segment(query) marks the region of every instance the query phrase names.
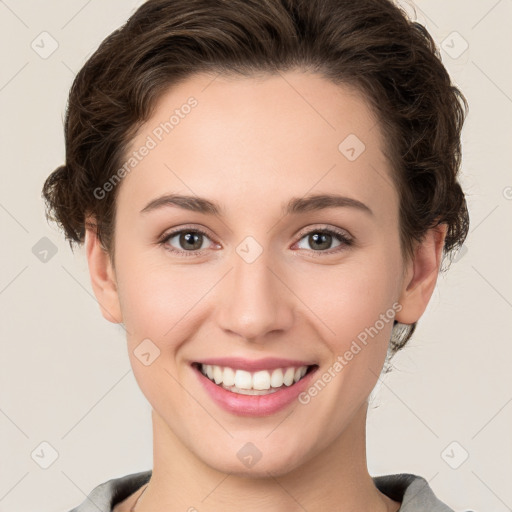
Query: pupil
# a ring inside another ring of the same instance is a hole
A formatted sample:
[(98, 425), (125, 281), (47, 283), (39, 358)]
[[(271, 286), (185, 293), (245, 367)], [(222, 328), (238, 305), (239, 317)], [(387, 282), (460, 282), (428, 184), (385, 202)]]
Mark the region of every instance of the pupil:
[[(201, 237), (203, 236), (199, 233), (186, 233), (181, 236), (181, 240), (180, 241), (185, 247), (187, 244), (192, 245), (191, 249), (198, 249), (202, 246), (202, 242)], [(194, 243), (194, 238), (196, 238), (195, 242)], [(199, 242), (198, 244), (198, 240), (199, 238)]]
[(330, 245), (331, 241), (332, 235), (331, 235), (327, 233), (316, 233), (311, 235), (310, 236), (310, 240), (314, 241), (315, 242), (310, 245), (313, 246), (318, 243), (320, 249), (328, 249)]

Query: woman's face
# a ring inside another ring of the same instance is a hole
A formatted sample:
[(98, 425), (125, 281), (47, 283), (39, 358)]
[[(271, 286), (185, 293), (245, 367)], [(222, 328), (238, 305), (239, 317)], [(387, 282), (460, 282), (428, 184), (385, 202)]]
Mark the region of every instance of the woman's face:
[[(115, 276), (119, 309), (112, 302), (109, 307), (125, 325), (133, 372), (157, 419), (160, 441), (183, 446), (204, 463), (225, 473), (285, 473), (313, 458), (337, 439), (362, 409), (381, 372), (393, 323), (393, 314), (400, 310), (407, 272), (400, 251), (397, 192), (392, 183), (390, 165), (383, 153), (383, 134), (360, 94), (311, 74), (292, 72), (263, 79), (196, 76), (167, 92), (132, 142), (119, 191), (115, 229)], [(241, 386), (280, 386), (278, 368), (314, 366), (300, 382), (263, 397), (232, 393), (209, 381), (194, 364), (221, 358), (233, 358), (216, 366), (231, 366), (234, 372), (211, 369)], [(261, 457), (253, 467), (246, 460)]]

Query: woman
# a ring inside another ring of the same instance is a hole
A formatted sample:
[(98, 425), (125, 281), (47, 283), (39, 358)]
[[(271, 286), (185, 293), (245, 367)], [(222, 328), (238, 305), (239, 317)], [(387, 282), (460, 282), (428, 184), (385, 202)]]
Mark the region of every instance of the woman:
[(365, 431), (368, 398), (389, 358), (406, 344), (431, 297), (441, 265), (464, 242), (469, 222), (465, 199), (457, 178), (460, 160), (460, 135), (467, 102), (451, 82), (429, 34), (387, 0), (229, 0), (149, 0), (99, 47), (78, 74), (71, 89), (66, 119), (66, 163), (51, 174), (43, 187), (49, 216), (60, 224), (71, 243), (85, 244), (92, 285), (105, 319), (125, 326), (133, 372), (152, 409), (154, 457), (153, 470), (114, 479), (96, 487), (76, 512), (95, 510), (123, 512), (267, 510), (449, 511), (420, 476), (407, 473), (370, 477), (366, 462)]

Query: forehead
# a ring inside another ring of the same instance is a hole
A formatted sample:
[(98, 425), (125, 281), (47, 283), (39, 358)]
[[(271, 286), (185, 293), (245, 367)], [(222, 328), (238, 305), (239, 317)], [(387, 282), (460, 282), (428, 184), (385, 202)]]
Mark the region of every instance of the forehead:
[(380, 214), (394, 215), (398, 199), (392, 182), (390, 165), (383, 152), (385, 143), (375, 116), (360, 93), (352, 87), (336, 85), (318, 75), (296, 71), (248, 78), (207, 75), (196, 75), (171, 88), (160, 97), (149, 120), (139, 129), (126, 155), (125, 163), (131, 158), (133, 166), (127, 166), (119, 196), (120, 203), (126, 201), (140, 211), (149, 200), (164, 193), (180, 193), (214, 198), (227, 207), (252, 209), (263, 202), (270, 208), (274, 201), (279, 208), (290, 196), (300, 197), (310, 193), (339, 193), (370, 204)]

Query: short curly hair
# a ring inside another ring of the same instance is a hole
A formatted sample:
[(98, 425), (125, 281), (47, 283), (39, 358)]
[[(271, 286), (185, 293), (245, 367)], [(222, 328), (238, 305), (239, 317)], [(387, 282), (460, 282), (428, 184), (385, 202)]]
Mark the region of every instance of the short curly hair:
[[(386, 151), (393, 168), (393, 179), (400, 197), (399, 216), (400, 239), (403, 254), (411, 257), (415, 241), (420, 241), (428, 229), (440, 224), (448, 225), (443, 257), (451, 255), (464, 242), (469, 226), (469, 218), (464, 194), (457, 179), (461, 156), (460, 134), (467, 111), (467, 102), (458, 88), (452, 84), (433, 39), (422, 25), (409, 19), (403, 10), (389, 0), (209, 0), (149, 0), (138, 8), (125, 24), (106, 38), (76, 76), (70, 91), (65, 120), (66, 162), (51, 173), (43, 187), (47, 218), (55, 221), (62, 227), (71, 246), (84, 242), (86, 217), (90, 214), (96, 221), (96, 232), (104, 248), (112, 255), (117, 187), (113, 187), (107, 200), (97, 198), (94, 192), (116, 173), (137, 130), (149, 118), (160, 96), (171, 87), (200, 72), (246, 76), (297, 69), (314, 72), (337, 84), (356, 87), (364, 96), (377, 116), (386, 142)], [(390, 347), (393, 354), (403, 347), (414, 331), (416, 324), (406, 326), (395, 322)]]

